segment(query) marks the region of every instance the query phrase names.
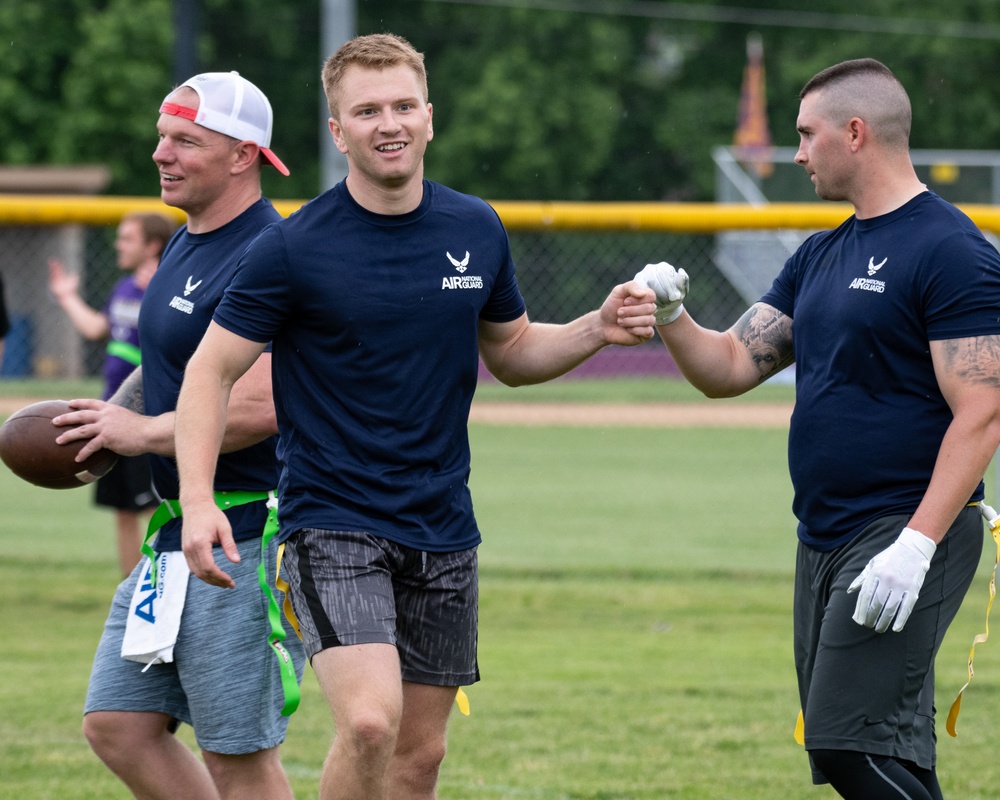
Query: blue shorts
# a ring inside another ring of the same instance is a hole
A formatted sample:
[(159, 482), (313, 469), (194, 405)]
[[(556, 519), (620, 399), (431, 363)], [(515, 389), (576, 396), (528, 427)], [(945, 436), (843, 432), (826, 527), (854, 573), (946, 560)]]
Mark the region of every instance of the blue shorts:
[[(143, 672), (143, 665), (120, 657), (128, 610), (138, 576), (147, 567), (145, 558), (119, 586), (96, 653), (84, 711), (126, 711), (163, 713), (192, 726), (200, 749), (230, 755), (251, 753), (277, 746), (284, 740), (289, 718), (281, 716), (283, 693), (277, 659), (268, 643), (267, 601), (261, 590), (256, 572), (260, 557), (260, 538), (239, 542), (240, 563), (231, 563), (219, 547), (214, 547), (215, 562), (235, 579), (235, 589), (213, 587), (193, 576), (189, 580), (180, 632), (175, 646), (173, 662), (153, 665)], [(300, 682), (305, 661), (302, 644), (285, 619), (286, 637), (284, 644), (295, 663)], [(273, 588), (277, 546), (272, 540), (266, 555), (268, 580), (279, 606), (283, 595)]]
[(477, 657), (478, 601), (477, 549), (441, 553), (419, 551), (364, 532), (333, 531), (308, 528), (295, 532), (286, 543), (285, 562), (292, 600), (309, 659), (327, 647), (379, 643), (395, 645), (399, 654), (403, 681), (440, 686), (466, 686), (479, 680)]

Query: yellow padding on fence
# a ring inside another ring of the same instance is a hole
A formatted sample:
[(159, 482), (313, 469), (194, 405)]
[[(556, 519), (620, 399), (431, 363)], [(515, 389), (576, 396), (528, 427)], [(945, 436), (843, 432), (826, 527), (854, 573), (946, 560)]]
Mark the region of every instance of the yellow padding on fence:
[[(509, 201), (489, 201), (509, 231), (654, 231), (680, 233), (714, 233), (730, 230), (766, 230), (785, 229), (816, 230), (836, 227), (852, 214), (852, 207), (845, 203), (771, 203), (760, 205), (733, 203), (611, 202)], [(186, 215), (177, 208), (167, 206), (157, 197), (0, 194), (0, 225), (60, 225), (65, 224), (116, 225), (125, 214), (136, 211), (158, 212), (174, 217), (178, 223), (186, 222)], [(1000, 205), (958, 204), (981, 230), (1000, 233)], [(302, 206), (305, 199), (276, 200), (272, 203), (282, 216), (287, 216)]]

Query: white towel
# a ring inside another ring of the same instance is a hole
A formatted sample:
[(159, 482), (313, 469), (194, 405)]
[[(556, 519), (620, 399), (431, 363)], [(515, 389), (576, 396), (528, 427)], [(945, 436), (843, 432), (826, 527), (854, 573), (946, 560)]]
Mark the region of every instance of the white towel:
[(157, 577), (155, 589), (152, 580), (152, 565), (148, 557), (143, 559), (144, 568), (138, 581), (131, 601), (121, 651), (122, 658), (146, 664), (146, 669), (153, 664), (171, 662), (180, 624), (190, 572), (186, 559), (182, 551), (171, 551), (158, 554), (156, 561)]

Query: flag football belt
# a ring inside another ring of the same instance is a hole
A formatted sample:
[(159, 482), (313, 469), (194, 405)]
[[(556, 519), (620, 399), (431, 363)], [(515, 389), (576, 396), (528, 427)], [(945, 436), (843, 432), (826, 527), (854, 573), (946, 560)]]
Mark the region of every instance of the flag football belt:
[[(270, 631), (268, 643), (278, 660), (284, 700), (281, 712), (282, 716), (290, 716), (298, 707), (301, 695), (294, 664), (288, 651), (281, 643), (287, 637), (281, 621), (281, 611), (267, 580), (265, 563), (266, 549), (278, 530), (277, 501), (274, 491), (235, 491), (225, 492), (215, 492), (214, 499), (217, 506), (222, 511), (253, 502), (266, 501), (268, 513), (261, 539), (261, 558), (257, 568), (258, 582), (267, 602)], [(142, 553), (155, 563), (157, 555), (149, 543), (157, 532), (168, 521), (183, 516), (179, 500), (164, 500), (152, 515), (141, 548)], [(298, 635), (299, 629), (288, 595), (288, 585), (280, 576), (280, 569), (284, 548), (283, 542), (278, 549), (275, 586), (285, 593), (284, 612)], [(155, 590), (156, 570), (152, 570), (151, 579)]]
[[(946, 731), (953, 737), (957, 736), (956, 723), (960, 710), (962, 695), (971, 682), (974, 676), (973, 661), (976, 644), (987, 642), (989, 631), (989, 618), (996, 592), (996, 575), (997, 567), (1000, 562), (1000, 515), (992, 508), (983, 501), (968, 503), (968, 507), (978, 506), (982, 515), (989, 526), (991, 535), (998, 547), (989, 585), (989, 598), (986, 609), (986, 619), (984, 632), (975, 636), (969, 655), (967, 664), (968, 672), (968, 679), (966, 683), (959, 691), (957, 696), (950, 709), (946, 722)], [(804, 745), (804, 718), (803, 713), (800, 709), (793, 732), (793, 738), (797, 744)]]
[(118, 358), (128, 363), (133, 366), (139, 366), (141, 362), (141, 356), (139, 347), (123, 341), (112, 340), (108, 342), (106, 349), (107, 354)]

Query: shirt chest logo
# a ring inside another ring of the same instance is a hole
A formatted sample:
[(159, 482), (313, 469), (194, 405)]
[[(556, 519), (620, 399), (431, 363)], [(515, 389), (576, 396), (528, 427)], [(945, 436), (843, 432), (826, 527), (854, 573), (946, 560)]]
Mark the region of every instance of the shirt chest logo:
[(192, 301), (185, 299), (199, 287), (203, 283), (201, 278), (197, 282), (193, 282), (193, 276), (188, 276), (185, 283), (185, 287), (183, 291), (184, 298), (175, 295), (169, 304), (170, 307), (180, 311), (189, 315), (193, 313), (194, 305)]
[(853, 279), (849, 285), (848, 289), (853, 289), (878, 293), (884, 293), (886, 285), (884, 281), (873, 278), (886, 263), (889, 257), (883, 258), (877, 265), (874, 261), (874, 257), (870, 257), (867, 269), (867, 273), (868, 277), (858, 277)]
[(445, 275), (442, 280), (441, 290), (464, 289), (483, 289), (483, 281), (481, 276), (469, 275), (464, 274), (468, 268), (471, 258), (470, 251), (466, 250), (463, 259), (456, 259), (449, 251), (445, 253), (447, 259), (460, 275)]
[(450, 252), (446, 252), (446, 256), (459, 273), (463, 273), (466, 271), (470, 258), (470, 254), (467, 250), (464, 257), (461, 261), (453, 257)]

